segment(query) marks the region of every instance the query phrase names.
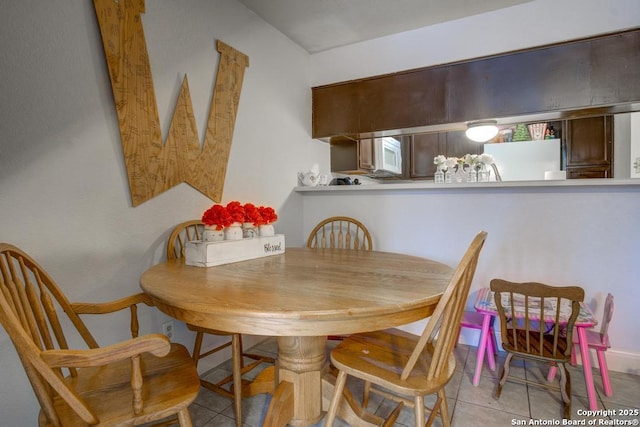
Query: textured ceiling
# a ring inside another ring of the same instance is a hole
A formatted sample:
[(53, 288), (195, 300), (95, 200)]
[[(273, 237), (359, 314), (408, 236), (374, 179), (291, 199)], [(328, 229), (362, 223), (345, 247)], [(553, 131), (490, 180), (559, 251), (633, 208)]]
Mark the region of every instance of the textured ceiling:
[(238, 0), (244, 5), (310, 53), (315, 53), (334, 48), (393, 34), (509, 7), (534, 0)]

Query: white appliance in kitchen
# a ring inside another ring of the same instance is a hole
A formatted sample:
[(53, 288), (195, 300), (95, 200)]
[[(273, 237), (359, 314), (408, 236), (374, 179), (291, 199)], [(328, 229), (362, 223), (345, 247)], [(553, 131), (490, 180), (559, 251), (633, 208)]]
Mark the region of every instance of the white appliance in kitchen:
[[(546, 140), (524, 141), (501, 143), (484, 144), (484, 153), (492, 155), (496, 166), (503, 181), (516, 181), (545, 180), (545, 173), (547, 179), (563, 179), (564, 173), (560, 171), (561, 163), (561, 152), (560, 139), (550, 139)], [(492, 172), (490, 180), (495, 181), (495, 177)]]
[(375, 167), (374, 172), (381, 173), (398, 174), (399, 176), (402, 172), (402, 154), (401, 143), (398, 139), (391, 137), (374, 138), (374, 147)]
[(402, 175), (402, 148), (404, 143), (401, 136), (395, 137), (377, 137), (358, 140), (346, 137), (332, 138), (330, 143), (331, 173), (355, 174), (372, 178), (390, 178)]

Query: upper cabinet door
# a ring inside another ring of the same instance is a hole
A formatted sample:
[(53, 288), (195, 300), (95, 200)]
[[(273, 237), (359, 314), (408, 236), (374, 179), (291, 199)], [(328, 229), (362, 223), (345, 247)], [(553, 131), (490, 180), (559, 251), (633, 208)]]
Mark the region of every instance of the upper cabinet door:
[(568, 120), (566, 124), (566, 170), (569, 178), (607, 178), (612, 177), (613, 127), (613, 116), (607, 115), (580, 119)]
[(404, 72), (372, 78), (312, 88), (312, 107), (313, 113), (312, 134), (313, 138), (326, 138), (338, 135), (358, 134), (385, 130), (407, 128), (448, 122), (446, 105), (447, 71), (446, 67), (435, 67), (416, 71)]
[(443, 153), (444, 144), (446, 140), (445, 134), (441, 133), (428, 133), (426, 134), (419, 134), (413, 135), (410, 144), (410, 178), (424, 178), (433, 177), (435, 172), (434, 158), (438, 155)]

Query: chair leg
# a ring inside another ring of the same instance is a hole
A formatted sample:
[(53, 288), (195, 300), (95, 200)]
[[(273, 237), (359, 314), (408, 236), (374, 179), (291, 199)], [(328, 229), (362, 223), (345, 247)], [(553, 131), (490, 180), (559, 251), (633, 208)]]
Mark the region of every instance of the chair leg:
[[(440, 407), (442, 403), (441, 398), (440, 400), (439, 395), (434, 405), (431, 410), (429, 416), (426, 421), (426, 427), (430, 427), (435, 419), (440, 413)], [(424, 399), (422, 399), (422, 402), (424, 406)]]
[(498, 349), (495, 331), (492, 325), (490, 329), (490, 330), (492, 346), (493, 346), (494, 355), (498, 356)]
[(508, 353), (504, 362), (499, 382), (494, 393), (494, 398), (499, 399), (503, 387), (509, 375), (510, 365), (513, 355), (512, 353)]
[[(423, 427), (425, 424), (425, 415), (424, 398), (421, 396), (416, 396), (414, 400), (414, 405), (415, 427)], [(437, 410), (434, 406), (434, 412)]]
[(382, 424), (380, 427), (393, 427), (402, 410), (404, 406), (404, 402), (399, 402), (396, 406), (396, 407), (389, 416)]
[(567, 369), (564, 363), (559, 364), (559, 370), (561, 375), (560, 380), (560, 389), (562, 397), (564, 404), (564, 418), (569, 419), (571, 418), (571, 391), (570, 374)]
[(237, 337), (238, 349), (240, 357), (239, 358), (240, 365), (240, 369), (244, 368), (244, 359), (242, 355), (244, 354), (242, 338), (242, 334), (235, 334), (233, 335), (232, 336), (232, 340)]
[(599, 366), (600, 371), (603, 383), (604, 392), (606, 396), (612, 396), (613, 394), (612, 387), (609, 376), (607, 363), (606, 361), (605, 350), (597, 350), (597, 354)]
[(241, 334), (232, 334), (232, 370), (234, 389), (234, 407), (236, 419), (236, 427), (242, 427), (242, 413), (241, 409), (242, 395), (242, 351)]
[(346, 382), (347, 376), (346, 372), (342, 371), (339, 371), (336, 380), (332, 397), (329, 406), (327, 410), (327, 414), (325, 418), (325, 426), (332, 427), (334, 423), (337, 412), (342, 396)]
[(574, 345), (572, 346), (571, 355), (571, 362), (570, 362), (572, 366), (576, 366), (577, 365), (577, 361), (576, 348), (578, 346), (578, 342), (575, 342), (574, 340)]
[(448, 405), (446, 397), (445, 389), (443, 386), (438, 392), (438, 398), (440, 401), (440, 414), (443, 425), (443, 427), (450, 427), (450, 417), (448, 409)]
[(201, 332), (196, 332), (194, 347), (192, 354), (192, 358), (196, 364), (196, 367), (200, 358), (202, 344), (203, 340), (203, 335), (205, 335)]
[(188, 407), (182, 410), (177, 414), (179, 425), (181, 427), (193, 427)]
[(371, 386), (371, 382), (367, 381), (365, 381), (363, 391), (362, 406), (365, 410), (368, 406), (368, 402), (370, 394)]
[(495, 336), (492, 327), (489, 331), (490, 336), (486, 336), (486, 345), (485, 352), (487, 356), (488, 363), (491, 370), (495, 371), (496, 365), (497, 349), (495, 341)]

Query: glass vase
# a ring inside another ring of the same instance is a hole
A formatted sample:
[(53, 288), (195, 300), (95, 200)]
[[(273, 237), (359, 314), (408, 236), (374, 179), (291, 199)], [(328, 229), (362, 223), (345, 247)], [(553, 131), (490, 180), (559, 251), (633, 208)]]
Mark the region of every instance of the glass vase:
[(230, 225), (224, 229), (224, 240), (242, 240), (243, 236), (242, 224), (239, 222), (235, 222)]
[(488, 166), (483, 164), (477, 174), (478, 174), (478, 182), (488, 182), (490, 173), (488, 167)]
[(453, 175), (454, 175), (451, 169), (447, 169), (447, 170), (444, 175), (444, 182), (447, 183), (452, 183), (453, 181)]
[(441, 170), (437, 170), (434, 175), (434, 182), (438, 184), (444, 183), (445, 181), (445, 175), (443, 171)]
[(262, 237), (270, 237), (275, 235), (275, 232), (273, 224), (265, 224), (259, 226), (259, 236)]
[(243, 238), (247, 238), (251, 239), (257, 237), (258, 237), (258, 230), (256, 226), (252, 223), (250, 222), (246, 222), (242, 224), (243, 236)]
[(203, 235), (203, 240), (206, 241), (220, 241), (224, 240), (224, 233), (223, 229), (221, 229), (217, 230), (215, 225), (211, 226), (207, 225), (204, 226)]

